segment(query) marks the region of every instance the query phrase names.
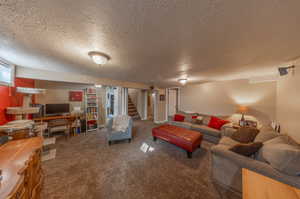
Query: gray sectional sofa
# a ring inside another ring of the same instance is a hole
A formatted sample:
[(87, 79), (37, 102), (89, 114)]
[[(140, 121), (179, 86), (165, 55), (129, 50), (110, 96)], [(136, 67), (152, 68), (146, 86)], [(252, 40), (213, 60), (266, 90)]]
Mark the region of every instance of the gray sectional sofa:
[[(168, 123), (174, 125), (201, 132), (205, 140), (217, 144), (211, 147), (211, 164), (212, 180), (228, 189), (242, 193), (242, 168), (246, 168), (284, 183), (295, 187), (300, 188), (300, 145), (287, 136), (279, 134), (278, 133), (267, 128), (259, 128), (260, 132), (255, 138), (254, 142), (263, 142), (263, 147), (256, 154), (251, 157), (247, 157), (228, 150), (235, 145), (240, 143), (230, 138), (236, 130), (231, 122), (225, 125), (219, 130), (214, 129), (207, 126), (211, 116), (202, 114), (179, 112), (177, 113), (185, 116), (185, 120), (182, 122), (173, 121), (173, 117), (169, 117)], [(191, 117), (196, 114), (203, 117), (201, 124), (195, 122)], [(222, 119), (228, 119), (226, 117), (222, 117)]]

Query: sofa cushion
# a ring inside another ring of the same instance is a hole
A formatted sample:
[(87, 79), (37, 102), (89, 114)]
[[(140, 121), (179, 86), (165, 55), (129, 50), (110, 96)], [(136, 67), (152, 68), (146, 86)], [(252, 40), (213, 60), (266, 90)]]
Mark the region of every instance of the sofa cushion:
[(221, 137), (221, 131), (220, 131), (216, 129), (211, 128), (205, 125), (201, 125), (193, 124), (191, 127), (192, 130), (199, 131), (201, 133), (212, 136), (217, 137)]
[(266, 162), (267, 164), (267, 160), (264, 158), (263, 154), (263, 150), (265, 147), (266, 146), (270, 144), (283, 144), (288, 143), (288, 141), (287, 136), (284, 136), (280, 135), (270, 140), (264, 142), (264, 145), (259, 151), (256, 155), (255, 159), (259, 161)]
[(229, 123), (229, 121), (225, 120), (223, 120), (219, 118), (212, 116), (210, 121), (208, 125), (210, 127), (215, 129), (220, 130), (223, 125), (227, 123)]
[(192, 123), (193, 121), (193, 117), (197, 117), (197, 113), (185, 113), (184, 115), (185, 117), (184, 122), (188, 122)]
[(231, 137), (237, 130), (238, 129), (232, 128), (227, 127), (229, 128), (223, 128), (225, 125), (221, 128), (222, 136), (226, 136), (231, 138)]
[(263, 131), (259, 132), (254, 141), (255, 142), (263, 142), (263, 143), (272, 139), (280, 135), (274, 131), (270, 130), (268, 131)]
[(229, 146), (227, 147), (232, 147), (240, 143), (234, 140), (229, 137), (224, 136), (224, 137), (221, 138), (219, 142), (219, 144)]
[(261, 148), (261, 153), (264, 159), (274, 168), (286, 174), (295, 176), (299, 175), (300, 171), (300, 147), (288, 143), (284, 143), (284, 139), (281, 139), (282, 143), (270, 142), (272, 143), (266, 144)]
[(184, 128), (191, 129), (192, 123), (187, 122), (183, 122), (169, 121), (171, 122), (167, 122), (171, 125), (172, 125)]
[(242, 155), (246, 156), (250, 156), (254, 154), (263, 146), (262, 142), (253, 142), (255, 143), (241, 144), (237, 144), (231, 147), (229, 150), (239, 154)]
[(231, 137), (233, 139), (239, 142), (244, 143), (248, 143), (253, 142), (255, 138), (259, 132), (259, 130), (255, 128), (249, 127), (243, 127), (239, 128), (236, 132), (235, 131)]
[(174, 121), (181, 122), (183, 122), (185, 120), (185, 116), (181, 114), (175, 114), (174, 117)]

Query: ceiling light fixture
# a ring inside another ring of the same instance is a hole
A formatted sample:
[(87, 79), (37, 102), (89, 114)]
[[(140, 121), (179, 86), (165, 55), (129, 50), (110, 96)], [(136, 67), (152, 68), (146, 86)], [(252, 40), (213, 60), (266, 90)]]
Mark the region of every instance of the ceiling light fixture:
[(185, 85), (187, 83), (187, 79), (179, 79), (178, 82), (183, 85)]
[(93, 62), (94, 62), (99, 65), (103, 65), (107, 63), (110, 59), (110, 57), (106, 54), (100, 52), (94, 51), (92, 51), (87, 54), (92, 58)]

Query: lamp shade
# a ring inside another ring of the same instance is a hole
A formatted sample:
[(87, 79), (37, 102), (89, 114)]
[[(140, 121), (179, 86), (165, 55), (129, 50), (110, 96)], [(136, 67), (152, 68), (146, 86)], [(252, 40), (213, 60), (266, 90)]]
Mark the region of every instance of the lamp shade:
[(244, 106), (239, 106), (237, 112), (243, 114), (247, 113), (248, 111), (248, 107)]

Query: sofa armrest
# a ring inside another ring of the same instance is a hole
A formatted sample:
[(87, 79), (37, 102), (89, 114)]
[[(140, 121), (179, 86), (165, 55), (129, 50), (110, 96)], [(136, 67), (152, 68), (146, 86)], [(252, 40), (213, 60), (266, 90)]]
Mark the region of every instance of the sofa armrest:
[(106, 127), (109, 132), (112, 131), (113, 119), (114, 118), (109, 118), (107, 122)]
[(127, 130), (129, 135), (132, 136), (132, 130), (133, 124), (133, 120), (130, 116), (128, 127), (128, 129)]
[(216, 145), (211, 148), (212, 155), (215, 155), (220, 156), (232, 162), (237, 165), (241, 168), (245, 168), (256, 172), (274, 179), (298, 188), (300, 188), (300, 177), (287, 175), (275, 169), (268, 164), (248, 157), (240, 155), (236, 153), (229, 150), (228, 146), (222, 145)]
[(235, 123), (229, 122), (231, 123), (228, 123), (222, 126), (220, 130), (223, 137), (224, 136), (231, 137), (232, 135), (237, 129), (233, 128), (234, 124)]

